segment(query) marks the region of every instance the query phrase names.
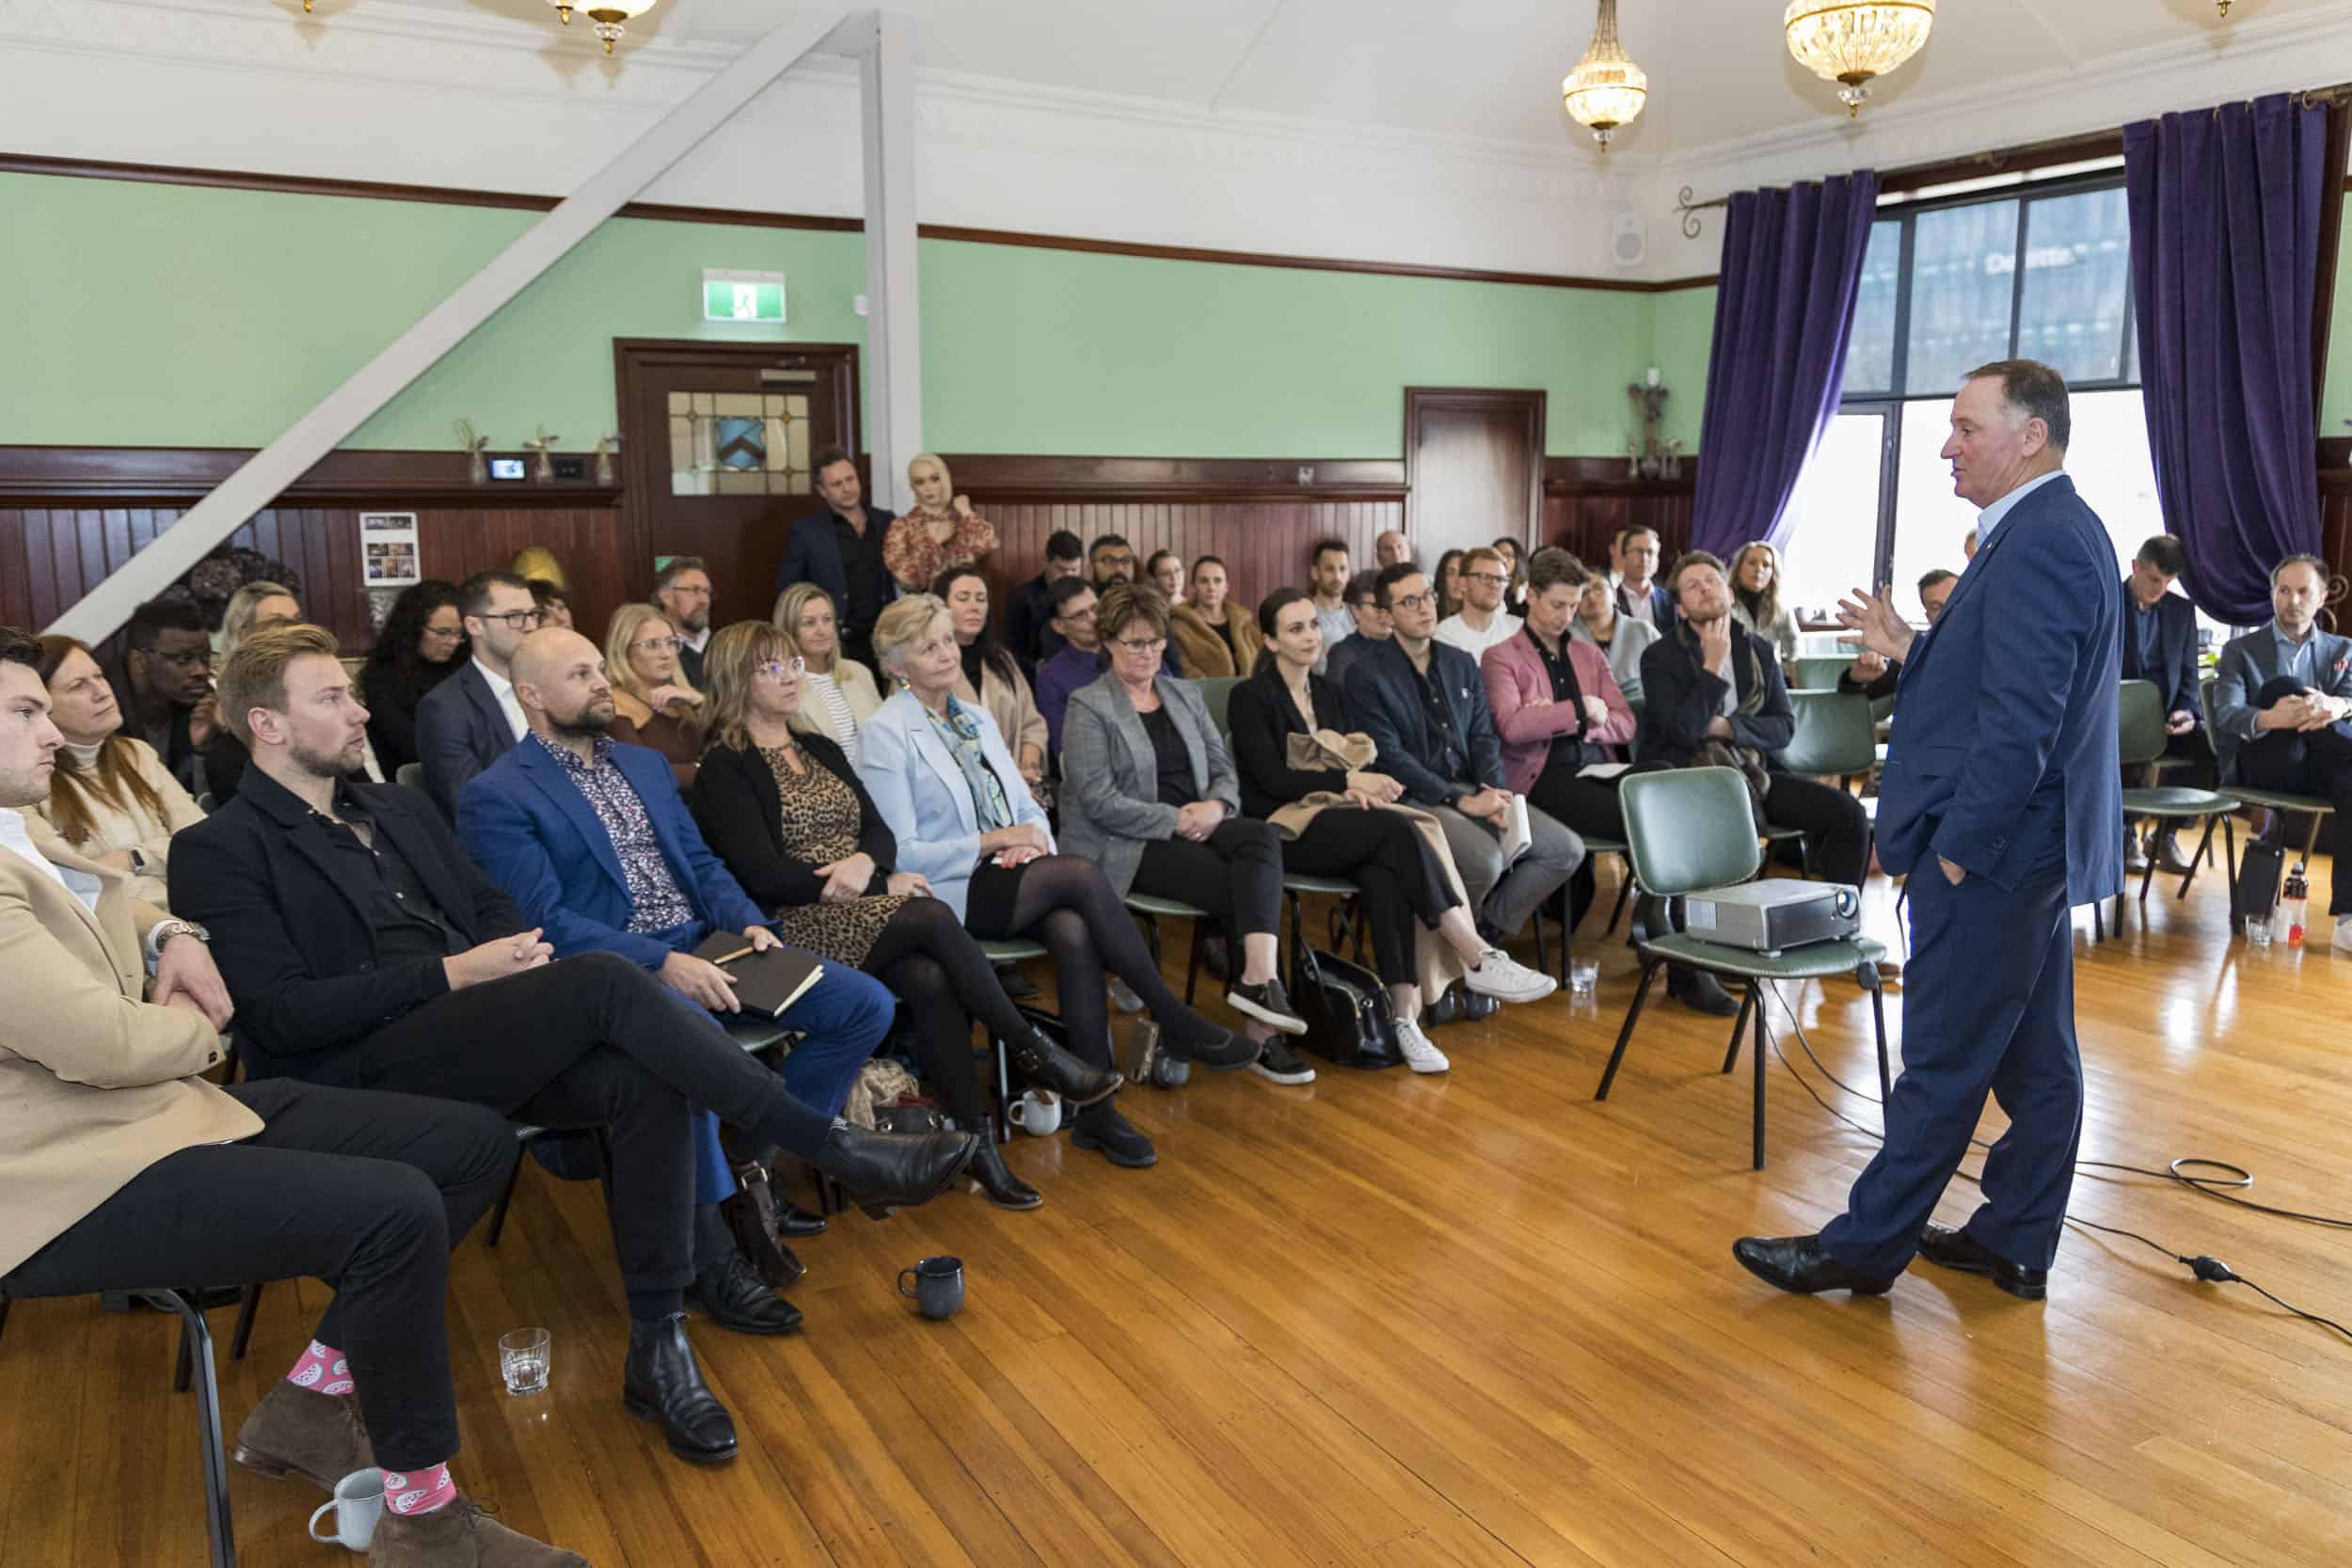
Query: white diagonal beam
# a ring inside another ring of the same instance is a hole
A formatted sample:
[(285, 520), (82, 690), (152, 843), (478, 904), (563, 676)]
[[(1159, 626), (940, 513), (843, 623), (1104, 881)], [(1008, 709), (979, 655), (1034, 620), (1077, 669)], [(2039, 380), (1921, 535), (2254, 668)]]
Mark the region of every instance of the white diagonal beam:
[(860, 56), (863, 158), (865, 169), (865, 244), (868, 305), (865, 378), (869, 417), (865, 433), (876, 500), (901, 511), (911, 504), (903, 467), (923, 446), (917, 261), (914, 20), (901, 12), (875, 11), (871, 42)]
[(817, 49), (849, 15), (838, 8), (799, 13), (756, 41), (741, 57), (706, 83), (277, 439), (258, 452), (146, 548), (134, 555), (47, 629), (94, 643), (116, 631), (140, 603), (155, 596), (323, 459), (358, 427), (788, 69)]

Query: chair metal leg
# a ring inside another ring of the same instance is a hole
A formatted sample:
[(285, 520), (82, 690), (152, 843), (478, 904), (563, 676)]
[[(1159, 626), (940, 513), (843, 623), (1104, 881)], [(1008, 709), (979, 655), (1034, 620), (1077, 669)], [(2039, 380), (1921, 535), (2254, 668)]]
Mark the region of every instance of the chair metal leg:
[(265, 1282), (255, 1282), (246, 1286), (241, 1298), (238, 1316), (233, 1329), (230, 1352), (232, 1360), (241, 1361), (246, 1356)]
[(201, 1311), (184, 1292), (173, 1289), (138, 1292), (154, 1308), (176, 1312), (182, 1323), (181, 1351), (182, 1374), (174, 1388), (195, 1387), (199, 1413), (201, 1460), (204, 1472), (211, 1568), (234, 1568), (235, 1560), (224, 1439), (211, 1338)]
[(2094, 942), (2104, 942), (2106, 938), (2104, 914), (2105, 899), (2095, 899), (2092, 906), (2094, 917)]
[(2233, 818), (2224, 816), (2225, 860), (2230, 904), (2231, 934), (2233, 938), (2242, 928), (2239, 897), (2239, 872), (2234, 848), (2234, 831)]
[(1750, 980), (1747, 989), (1749, 1002), (1754, 1005), (1754, 1030), (1753, 1168), (1759, 1171), (1766, 1167), (1766, 1099), (1767, 1059), (1766, 1026), (1758, 982)]
[(1742, 990), (1740, 1010), (1735, 1021), (1722, 1071), (1726, 1076), (1733, 1070), (1748, 1023), (1752, 1008), (1756, 1006), (1756, 994), (1752, 987)]
[(1624, 916), (1629, 905), (1633, 885), (1633, 879), (1629, 862), (1621, 882), (1609, 925), (1604, 930), (1604, 936), (1613, 934)]
[[(2138, 901), (2144, 908), (2157, 865), (2157, 857), (2151, 853), (2147, 858), (2147, 870), (2143, 873), (2141, 885), (2138, 895)], [(2120, 930), (2122, 913), (2119, 897), (2118, 924)]]
[(2216, 815), (2209, 814), (2203, 820), (2203, 830), (2196, 851), (2190, 859), (2187, 870), (2176, 894), (2176, 901), (2185, 899), (2201, 865), (2207, 863), (2211, 856), (2211, 844), (2217, 819)]
[(1645, 958), (1637, 989), (1595, 1096), (1596, 1101), (1605, 1101), (1622, 1060), (1649, 990), (1662, 961)]
[[(1201, 971), (1205, 942), (1201, 921), (1195, 920), (1190, 936), (1190, 952), (1184, 1001), (1188, 1007), (1194, 1005), (1199, 976)], [(1241, 955), (1237, 944), (1229, 940), (1228, 952), (1229, 974), (1237, 981), (1241, 974)]]
[[(1540, 904), (1536, 909), (1531, 922), (1533, 927), (1536, 960), (1535, 968), (1538, 973), (1547, 973), (1549, 967), (1546, 936), (1546, 908)], [(1564, 924), (1562, 935), (1564, 949), (1566, 942), (1567, 932)]]

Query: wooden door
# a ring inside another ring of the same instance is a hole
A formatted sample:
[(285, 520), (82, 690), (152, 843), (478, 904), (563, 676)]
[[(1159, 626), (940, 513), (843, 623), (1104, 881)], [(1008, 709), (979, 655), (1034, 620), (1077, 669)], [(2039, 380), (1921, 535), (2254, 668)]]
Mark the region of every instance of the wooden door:
[(1421, 563), (1431, 570), (1446, 550), (1487, 544), (1508, 535), (1527, 546), (1540, 537), (1546, 395), (1542, 390), (1409, 388), (1406, 389), (1406, 531)]
[(624, 474), (622, 531), (627, 593), (646, 595), (660, 557), (691, 554), (707, 561), (714, 588), (712, 626), (769, 616), (774, 601), (773, 582), (790, 522), (818, 508), (810, 454), (830, 444), (859, 453), (857, 350), (854, 344), (707, 342), (695, 341), (615, 340)]

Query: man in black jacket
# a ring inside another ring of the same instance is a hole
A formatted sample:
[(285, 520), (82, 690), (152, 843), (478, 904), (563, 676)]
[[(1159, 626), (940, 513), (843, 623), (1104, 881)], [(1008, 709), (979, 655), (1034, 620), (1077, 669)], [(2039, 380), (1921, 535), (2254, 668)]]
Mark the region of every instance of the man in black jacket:
[(774, 1074), (745, 1055), (712, 1020), (680, 1005), (654, 976), (620, 957), (597, 953), (554, 964), (538, 930), (525, 930), (511, 900), (468, 862), (447, 826), (411, 792), (348, 781), (364, 744), (367, 711), (354, 700), (329, 631), (294, 625), (254, 634), (223, 671), (221, 711), (254, 756), (238, 800), (176, 839), (170, 870), (173, 909), (209, 927), (254, 1079), (285, 1076), (469, 1101), (544, 1127), (608, 1130), (612, 1162), (612, 1221), (631, 1316), (623, 1392), (631, 1411), (663, 1424), (672, 1450), (694, 1462), (725, 1461), (737, 1450), (732, 1418), (702, 1382), (684, 1331), (683, 1292), (690, 1281), (693, 1105), (796, 1153), (851, 1186), (918, 1203), (945, 1187), (972, 1154), (967, 1133), (898, 1140), (858, 1131), (794, 1101)]
[[(2143, 542), (2123, 582), (2124, 613), (2121, 626), (2122, 678), (2152, 681), (2157, 688), (2167, 718), (2166, 755), (2188, 765), (2171, 775), (2172, 781), (2191, 788), (2213, 789), (2217, 777), (2216, 753), (2203, 725), (2198, 665), (2198, 628), (2194, 605), (2169, 590), (2186, 565), (2185, 553), (2178, 538), (2161, 533)], [(2126, 870), (2142, 870), (2151, 853), (2167, 873), (2183, 874), (2189, 868), (2175, 840), (2171, 819), (2165, 819), (2154, 832), (2153, 846), (2127, 845)]]
[[(1861, 801), (1845, 791), (1784, 771), (1778, 755), (1794, 736), (1794, 713), (1772, 645), (1731, 618), (1727, 572), (1718, 557), (1695, 549), (1680, 557), (1668, 578), (1681, 620), (1642, 655), (1642, 676), (1645, 697), (1636, 751), (1644, 768), (1693, 766), (1722, 749), (1760, 761), (1767, 773), (1762, 816), (1771, 825), (1804, 832), (1813, 870), (1825, 879), (1860, 887), (1867, 871), (1870, 824)], [(1670, 978), (1670, 993), (1703, 1011), (1728, 1015), (1738, 1007), (1708, 976), (1694, 974)]]
[(202, 612), (190, 601), (154, 600), (136, 608), (125, 628), (120, 660), (108, 673), (124, 718), (123, 733), (150, 741), (173, 777), (194, 795), (207, 792), (202, 754), (216, 727), (216, 705), (212, 693), (211, 643)]
[(1085, 551), (1080, 536), (1067, 530), (1056, 530), (1046, 540), (1043, 564), (1039, 576), (1016, 587), (1008, 597), (1002, 639), (1033, 684), (1040, 665), (1061, 650), (1064, 641), (1052, 626), (1055, 613), (1051, 591), (1058, 581), (1078, 577), (1083, 571)]

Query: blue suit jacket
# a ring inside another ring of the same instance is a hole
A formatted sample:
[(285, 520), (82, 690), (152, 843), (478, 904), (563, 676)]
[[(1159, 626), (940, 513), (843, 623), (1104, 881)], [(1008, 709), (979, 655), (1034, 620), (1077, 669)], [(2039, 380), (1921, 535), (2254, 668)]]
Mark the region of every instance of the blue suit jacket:
[(1507, 788), (1501, 748), (1479, 664), (1465, 650), (1433, 641), (1431, 673), (1463, 743), (1469, 770), (1468, 779), (1442, 779), (1430, 766), (1441, 747), (1432, 736), (1418, 675), (1409, 657), (1393, 638), (1373, 644), (1348, 667), (1344, 689), (1348, 706), (1360, 728), (1374, 740), (1379, 752), (1372, 768), (1399, 780), (1410, 800), (1422, 804), (1449, 805), (1461, 795), (1481, 787)]
[[(558, 958), (596, 951), (615, 952), (648, 969), (658, 969), (675, 947), (655, 936), (628, 932), (633, 904), (621, 863), (599, 816), (559, 761), (536, 741), (518, 744), (468, 784), (459, 800), (458, 833), (472, 860), (515, 900), (527, 925), (540, 927)], [(666, 863), (706, 930), (740, 930), (769, 922), (705, 843), (678, 792), (669, 761), (649, 748), (615, 743), (611, 756), (644, 806)]]
[[(978, 864), (980, 830), (971, 786), (916, 696), (903, 689), (885, 701), (861, 730), (860, 779), (898, 844), (898, 869), (923, 874), (938, 897), (951, 906), (960, 921), (965, 918), (971, 879)], [(1002, 784), (1017, 823), (1036, 825), (1054, 839), (1047, 815), (1025, 785), (1013, 757), (994, 724), (975, 707), (983, 721), (978, 726), (984, 759)]]
[(1880, 863), (1892, 875), (1934, 871), (1938, 855), (2009, 891), (2041, 860), (2063, 847), (2070, 902), (2078, 905), (2119, 894), (2122, 887), (2117, 689), (2120, 678), (2121, 579), (2114, 550), (2101, 523), (2062, 473), (2019, 501), (1967, 566), (1935, 626), (1915, 641), (1902, 668), (1877, 819)]
[(476, 664), (469, 658), (464, 668), (434, 688), (419, 704), (416, 725), (417, 744), (426, 787), (448, 819), (455, 819), (459, 797), (469, 781), (515, 747), (512, 727)]
[(2122, 677), (2150, 680), (2158, 688), (2165, 714), (2185, 711), (2201, 720), (2203, 716), (2197, 666), (2198, 634), (2194, 606), (2181, 595), (2167, 593), (2153, 609), (2157, 618), (2157, 646), (2154, 666), (2141, 669), (2135, 641), (2135, 616), (2128, 599), (2124, 601), (2119, 627)]
[[(1662, 636), (1672, 631), (1678, 617), (1678, 607), (1672, 594), (1661, 581), (1654, 580), (1648, 595), (1653, 616), (1652, 626)], [(1631, 613), (1632, 599), (1627, 587), (1620, 582), (1613, 593), (1621, 613)]]
[[(836, 514), (828, 506), (792, 523), (786, 550), (777, 569), (775, 587), (778, 594), (798, 582), (810, 581), (823, 589), (834, 601), (836, 614), (846, 619), (847, 577), (835, 533)], [(879, 537), (884, 539), (897, 515), (885, 508), (867, 504), (868, 526), (880, 531)], [(883, 602), (896, 598), (900, 590), (887, 572), (882, 574)]]

